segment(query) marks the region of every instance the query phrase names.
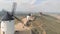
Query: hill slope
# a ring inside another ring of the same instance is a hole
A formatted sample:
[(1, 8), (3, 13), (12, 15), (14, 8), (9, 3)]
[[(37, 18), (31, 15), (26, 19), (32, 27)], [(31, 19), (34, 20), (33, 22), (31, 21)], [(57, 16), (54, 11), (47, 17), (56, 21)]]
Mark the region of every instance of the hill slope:
[[(33, 27), (35, 27), (35, 29), (37, 29), (40, 32), (40, 34), (43, 33), (44, 30), (46, 33), (45, 34), (60, 34), (60, 20), (57, 19), (53, 17), (48, 15), (42, 15), (43, 16), (37, 17), (37, 19), (35, 21), (32, 22)], [(41, 27), (38, 27), (38, 26), (41, 26)], [(42, 26), (41, 25), (42, 24)], [(42, 29), (41, 28), (42, 27)], [(43, 29), (43, 30), (42, 30)]]
[(36, 17), (35, 21), (32, 21), (32, 30), (31, 30), (33, 34), (60, 34), (60, 20), (57, 19), (51, 16), (47, 15), (43, 15), (41, 16), (36, 16)]

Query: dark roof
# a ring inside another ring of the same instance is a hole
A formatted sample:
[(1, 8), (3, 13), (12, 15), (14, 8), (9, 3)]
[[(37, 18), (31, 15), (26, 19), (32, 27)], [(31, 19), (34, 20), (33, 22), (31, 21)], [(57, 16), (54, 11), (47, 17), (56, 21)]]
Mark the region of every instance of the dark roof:
[(2, 21), (5, 21), (14, 20), (13, 16), (8, 12), (3, 16)]

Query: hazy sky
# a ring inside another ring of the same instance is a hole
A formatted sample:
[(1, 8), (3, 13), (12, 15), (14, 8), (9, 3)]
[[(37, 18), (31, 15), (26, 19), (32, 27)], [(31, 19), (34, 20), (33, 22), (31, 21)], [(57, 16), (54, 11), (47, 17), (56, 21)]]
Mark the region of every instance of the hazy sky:
[(38, 11), (51, 12), (60, 12), (60, 0), (0, 0), (0, 10), (4, 9), (7, 10), (11, 11), (13, 1), (14, 2), (18, 3), (17, 4), (17, 9), (15, 10), (20, 11)]

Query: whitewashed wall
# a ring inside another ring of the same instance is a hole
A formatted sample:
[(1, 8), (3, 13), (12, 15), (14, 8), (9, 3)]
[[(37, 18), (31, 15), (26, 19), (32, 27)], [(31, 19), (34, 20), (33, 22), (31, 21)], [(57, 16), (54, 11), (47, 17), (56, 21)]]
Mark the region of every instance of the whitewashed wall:
[(1, 24), (1, 32), (5, 32), (5, 34), (14, 34), (14, 20), (10, 21), (2, 21)]

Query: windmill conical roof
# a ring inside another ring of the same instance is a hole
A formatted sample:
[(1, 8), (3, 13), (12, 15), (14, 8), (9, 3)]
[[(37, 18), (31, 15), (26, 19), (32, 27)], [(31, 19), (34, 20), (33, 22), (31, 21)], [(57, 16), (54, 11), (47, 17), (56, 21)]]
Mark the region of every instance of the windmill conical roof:
[(9, 13), (8, 12), (3, 16), (2, 21), (5, 21), (14, 20), (13, 16)]

